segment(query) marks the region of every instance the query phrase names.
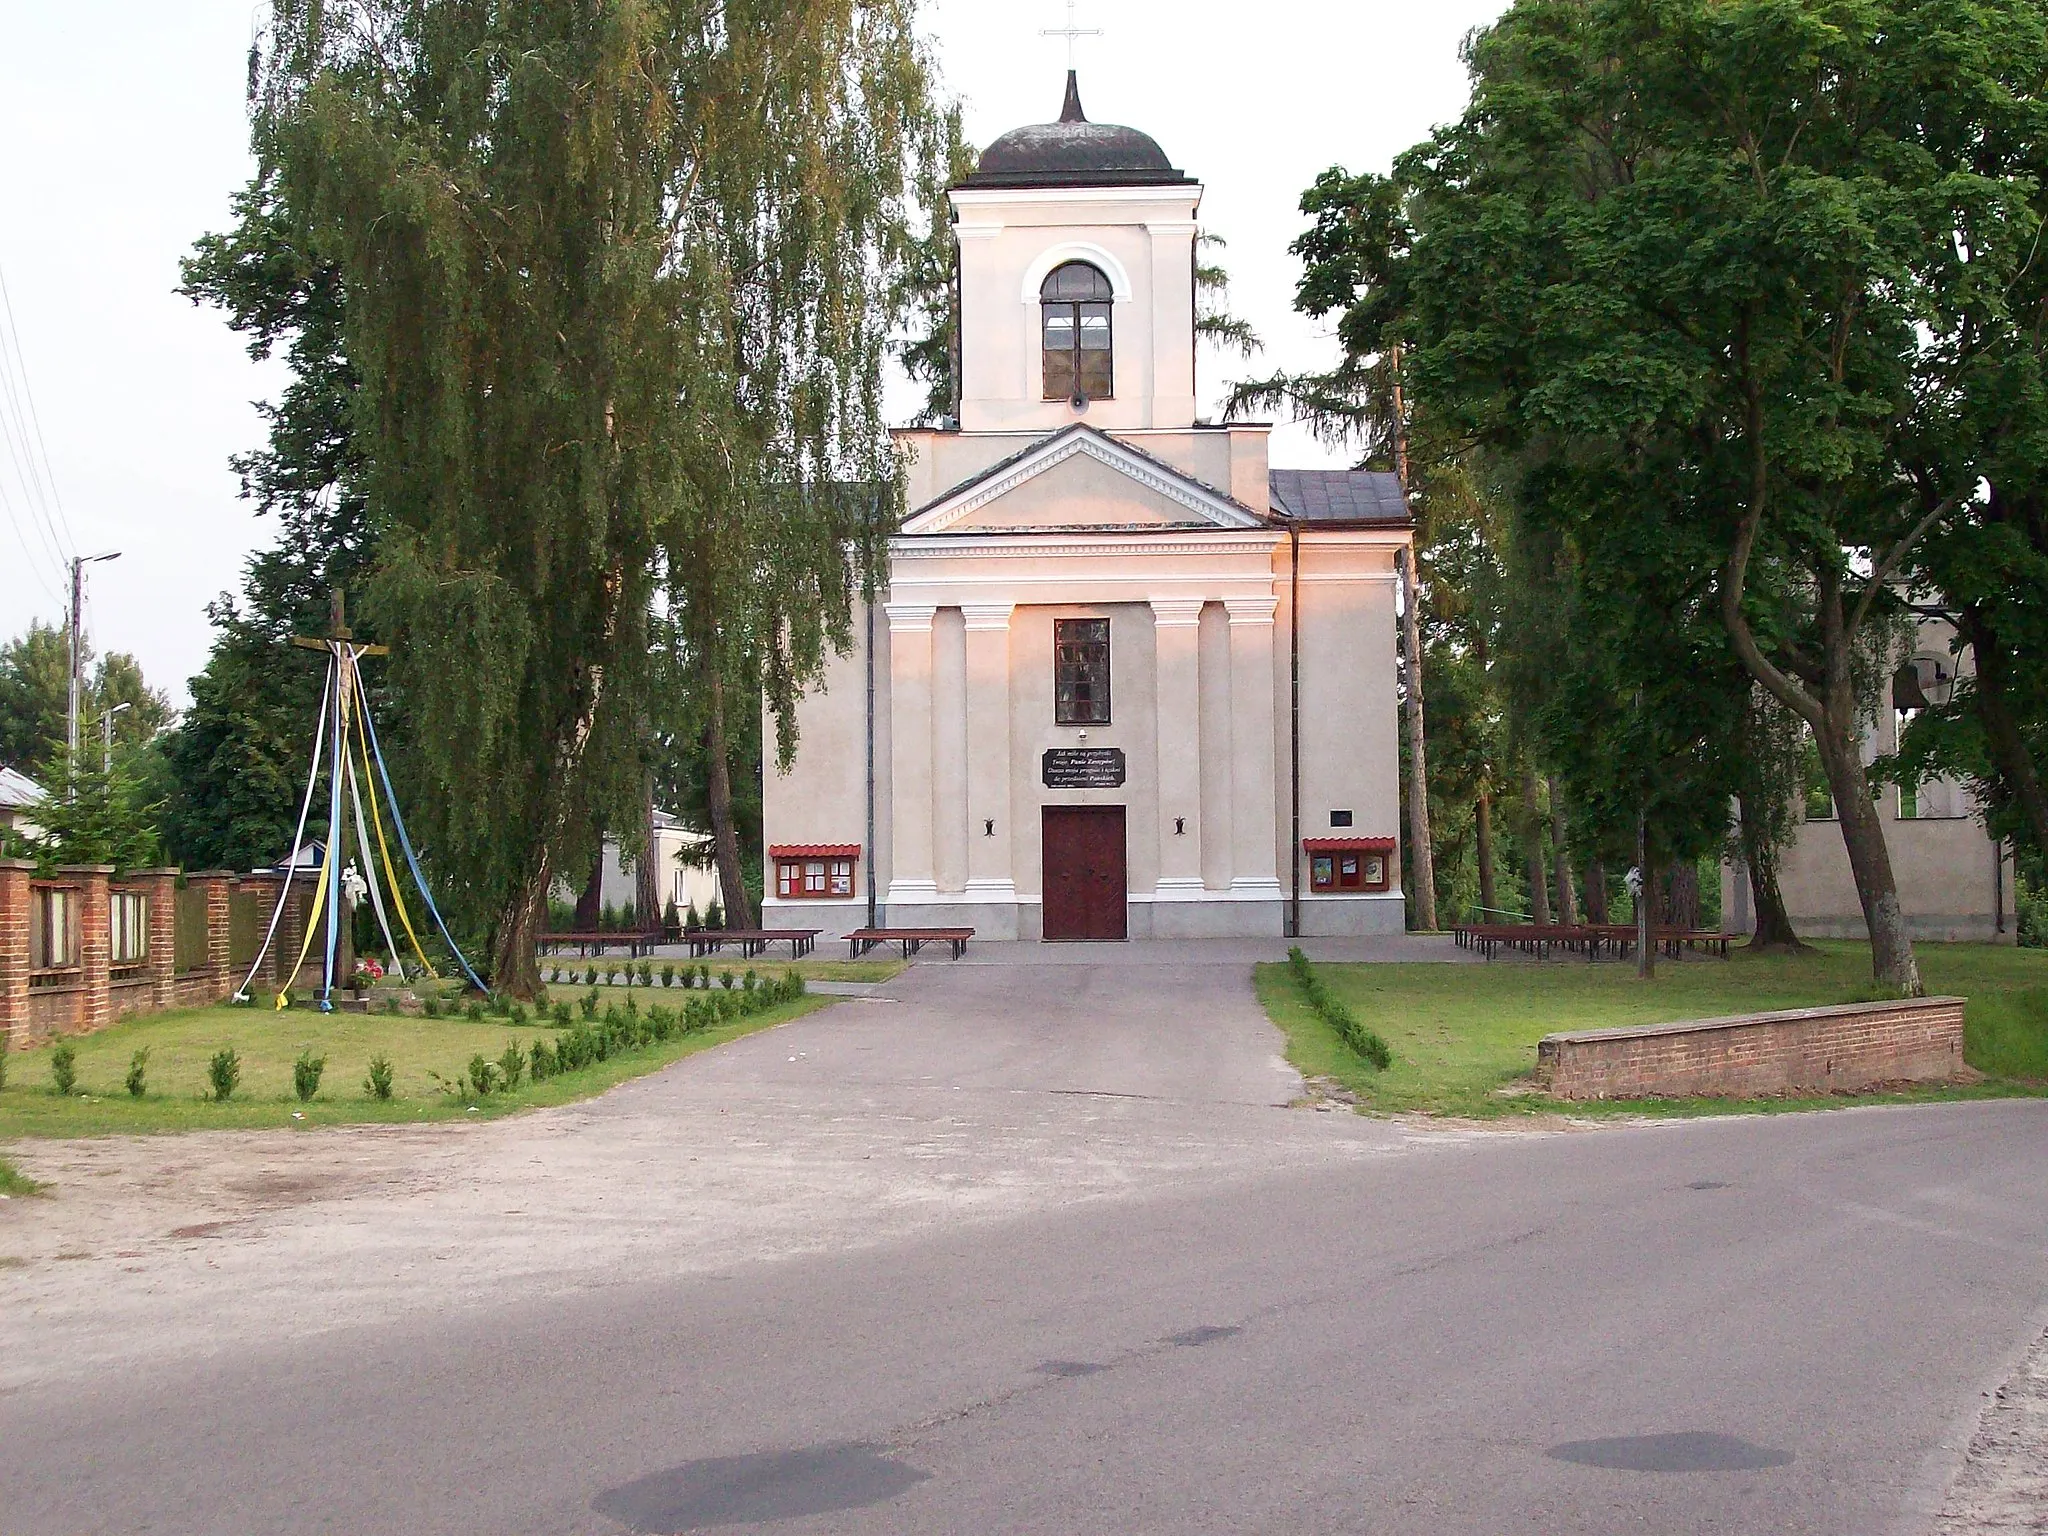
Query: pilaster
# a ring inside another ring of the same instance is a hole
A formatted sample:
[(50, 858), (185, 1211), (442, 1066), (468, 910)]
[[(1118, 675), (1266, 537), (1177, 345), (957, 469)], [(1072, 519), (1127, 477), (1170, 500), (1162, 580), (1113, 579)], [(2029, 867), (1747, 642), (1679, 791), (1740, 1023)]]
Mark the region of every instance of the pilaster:
[(119, 882), (119, 889), (141, 893), (145, 899), (147, 934), (143, 970), (148, 983), (148, 1007), (155, 1012), (175, 1005), (176, 911), (177, 869), (157, 869), (132, 872)]
[(207, 978), (206, 991), (210, 998), (217, 1000), (227, 997), (240, 978), (232, 975), (231, 949), (233, 877), (225, 872), (210, 871), (186, 876), (188, 885), (204, 892), (204, 917), (206, 932), (204, 972)]
[(891, 762), (892, 878), (885, 899), (891, 905), (901, 902), (929, 902), (936, 898), (933, 822), (933, 626), (937, 610), (934, 605), (890, 603), (884, 606), (890, 630), (891, 688)]
[(1228, 598), (1232, 713), (1232, 893), (1278, 897), (1275, 742), (1274, 642), (1277, 597)]
[(964, 626), (959, 608), (940, 608), (933, 621), (932, 660), (933, 878), (938, 890), (949, 895), (963, 892), (968, 881), (969, 751), (968, 728), (969, 692)]
[(1200, 670), (1200, 624), (1203, 602), (1200, 598), (1154, 598), (1149, 601), (1154, 623), (1157, 698), (1156, 727), (1158, 803), (1158, 865), (1157, 900), (1198, 899), (1203, 889), (1202, 694)]
[(1011, 667), (1010, 627), (1015, 605), (1002, 602), (966, 605), (963, 609), (965, 654), (967, 786), (967, 893), (972, 900), (1015, 901), (1013, 858), (1014, 830), (1012, 826), (1010, 699)]

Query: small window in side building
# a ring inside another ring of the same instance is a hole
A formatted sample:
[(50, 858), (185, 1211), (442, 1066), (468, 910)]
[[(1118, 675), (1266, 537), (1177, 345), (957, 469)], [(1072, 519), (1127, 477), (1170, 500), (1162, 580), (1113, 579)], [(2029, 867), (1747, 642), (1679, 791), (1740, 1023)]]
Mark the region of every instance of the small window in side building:
[(1352, 810), (1333, 810), (1330, 814), (1330, 824), (1332, 828), (1351, 828), (1354, 824), (1354, 816)]
[(1111, 724), (1110, 624), (1108, 619), (1061, 619), (1055, 621), (1055, 698), (1056, 724), (1064, 726)]

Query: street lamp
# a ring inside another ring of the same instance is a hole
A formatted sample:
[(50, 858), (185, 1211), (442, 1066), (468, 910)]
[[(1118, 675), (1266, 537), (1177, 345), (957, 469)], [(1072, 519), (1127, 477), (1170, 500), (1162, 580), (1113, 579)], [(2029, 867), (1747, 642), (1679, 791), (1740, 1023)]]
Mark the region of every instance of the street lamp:
[(123, 701), (112, 706), (103, 713), (103, 775), (110, 775), (113, 722), (115, 716), (132, 708), (132, 702)]

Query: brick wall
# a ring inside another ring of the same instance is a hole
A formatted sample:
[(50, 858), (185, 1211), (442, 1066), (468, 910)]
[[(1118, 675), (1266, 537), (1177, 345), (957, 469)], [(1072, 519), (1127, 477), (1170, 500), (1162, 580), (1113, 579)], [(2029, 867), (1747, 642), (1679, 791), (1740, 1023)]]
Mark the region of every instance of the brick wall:
[[(113, 880), (110, 868), (64, 867), (49, 881), (34, 880), (31, 864), (0, 858), (0, 1046), (17, 1049), (59, 1036), (90, 1032), (130, 1014), (219, 1003), (242, 981), (231, 964), (232, 895), (243, 880), (258, 890), (266, 924), (282, 880), (274, 876), (235, 876), (218, 871), (191, 875), (186, 883), (204, 891), (205, 964), (181, 973), (177, 969), (177, 870), (141, 870)], [(45, 975), (45, 985), (30, 987), (30, 892), (40, 888), (61, 888), (75, 892), (76, 970)], [(110, 895), (122, 890), (142, 893), (148, 902), (148, 941), (144, 961), (117, 978), (111, 973)], [(311, 878), (294, 879), (280, 930), (258, 985), (274, 985), (277, 974), (295, 959), (312, 897)], [(321, 961), (312, 956), (306, 974), (317, 979)]]
[(1746, 1097), (1778, 1094), (1851, 1092), (1890, 1083), (1955, 1081), (1966, 1075), (1963, 1054), (1964, 998), (1934, 998), (1795, 1010), (1620, 1029), (1554, 1034), (1538, 1043), (1537, 1080), (1559, 1099), (1584, 1100), (1659, 1097)]

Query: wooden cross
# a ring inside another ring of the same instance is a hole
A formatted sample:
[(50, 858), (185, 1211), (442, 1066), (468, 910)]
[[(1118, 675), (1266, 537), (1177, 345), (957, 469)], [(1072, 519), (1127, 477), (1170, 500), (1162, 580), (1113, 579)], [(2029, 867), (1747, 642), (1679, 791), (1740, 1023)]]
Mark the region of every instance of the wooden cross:
[[(321, 651), (331, 651), (352, 640), (353, 636), (345, 618), (345, 592), (338, 587), (331, 592), (331, 632), (325, 637), (294, 636), (292, 643), (297, 647)], [(389, 655), (389, 648), (381, 645), (363, 645), (350, 647), (359, 655)]]
[(1103, 35), (1102, 29), (1084, 29), (1078, 27), (1076, 14), (1077, 0), (1066, 0), (1068, 23), (1064, 29), (1043, 29), (1040, 35), (1050, 37), (1065, 37), (1068, 43), (1070, 72), (1075, 68), (1077, 41), (1083, 37), (1099, 37)]

